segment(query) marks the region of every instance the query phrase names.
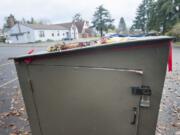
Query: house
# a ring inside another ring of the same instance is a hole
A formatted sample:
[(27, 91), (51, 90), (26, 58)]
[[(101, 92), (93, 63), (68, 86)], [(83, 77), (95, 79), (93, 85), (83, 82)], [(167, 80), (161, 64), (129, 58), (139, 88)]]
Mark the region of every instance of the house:
[(90, 29), (89, 22), (84, 20), (80, 20), (80, 21), (73, 22), (69, 22), (65, 23), (57, 24), (58, 25), (65, 27), (69, 29), (71, 28), (72, 29), (74, 27), (76, 27), (78, 31), (78, 37), (82, 38), (91, 37), (95, 35), (95, 31), (91, 28)]
[(86, 32), (84, 31), (89, 28), (89, 25), (88, 21), (77, 21), (79, 22), (75, 22), (76, 26), (78, 30), (79, 36), (82, 37), (84, 36), (82, 35)]
[(5, 37), (2, 29), (0, 29), (0, 42), (4, 42), (5, 41)]
[(55, 25), (66, 28), (68, 31), (69, 29), (69, 35), (68, 35), (70, 39), (78, 39), (79, 38), (78, 33), (78, 29), (76, 25), (72, 22), (69, 22), (65, 23), (55, 24)]
[(89, 25), (89, 22), (84, 20), (76, 22), (75, 23), (75, 24), (78, 30), (79, 36), (80, 37), (84, 38), (93, 36), (93, 32)]
[(4, 36), (3, 35), (3, 32), (1, 28), (0, 30), (0, 37)]
[(57, 41), (65, 39), (77, 39), (78, 37), (78, 32), (76, 26), (71, 27), (73, 28), (68, 28), (61, 25), (51, 24), (52, 25), (38, 24), (27, 24), (17, 23), (11, 28), (10, 29), (7, 33), (7, 40), (9, 40), (11, 44), (12, 43), (27, 43), (41, 41), (45, 41), (50, 40)]

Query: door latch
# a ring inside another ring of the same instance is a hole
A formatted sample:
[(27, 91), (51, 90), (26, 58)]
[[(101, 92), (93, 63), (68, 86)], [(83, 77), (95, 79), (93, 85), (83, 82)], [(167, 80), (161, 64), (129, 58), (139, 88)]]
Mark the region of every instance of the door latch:
[(140, 87), (132, 87), (132, 94), (135, 95), (142, 95), (151, 96), (152, 93), (150, 87), (148, 86), (143, 86), (143, 85)]
[(132, 93), (133, 95), (137, 95), (141, 96), (140, 102), (140, 106), (143, 107), (150, 107), (150, 97), (152, 94), (152, 92), (150, 86), (146, 86), (142, 85), (141, 87), (132, 87)]

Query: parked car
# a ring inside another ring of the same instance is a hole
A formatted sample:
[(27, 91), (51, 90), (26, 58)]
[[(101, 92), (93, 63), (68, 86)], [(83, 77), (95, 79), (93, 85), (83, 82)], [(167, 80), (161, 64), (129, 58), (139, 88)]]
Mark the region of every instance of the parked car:
[(7, 43), (11, 44), (13, 42), (11, 40), (5, 39), (5, 43)]
[(72, 38), (63, 38), (63, 41), (72, 40), (74, 39)]
[(4, 36), (0, 36), (0, 42), (5, 42), (6, 38)]

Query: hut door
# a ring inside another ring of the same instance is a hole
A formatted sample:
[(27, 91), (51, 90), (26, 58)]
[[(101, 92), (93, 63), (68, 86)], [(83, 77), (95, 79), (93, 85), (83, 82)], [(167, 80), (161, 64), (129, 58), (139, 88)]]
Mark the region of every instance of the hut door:
[(34, 66), (32, 65), (29, 69), (30, 74), (29, 74), (32, 81), (32, 85), (34, 90), (34, 97), (40, 122), (41, 129), (44, 135), (136, 135), (137, 132), (139, 108), (139, 103), (140, 97), (132, 95), (131, 86), (141, 86), (141, 81), (142, 75), (131, 71), (97, 68), (68, 67), (39, 65)]

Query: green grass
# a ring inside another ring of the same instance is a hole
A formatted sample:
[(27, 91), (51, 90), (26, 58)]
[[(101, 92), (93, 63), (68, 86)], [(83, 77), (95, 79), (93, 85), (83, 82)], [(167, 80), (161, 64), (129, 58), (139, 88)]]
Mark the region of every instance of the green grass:
[(180, 46), (180, 42), (176, 42), (173, 44), (178, 45)]

